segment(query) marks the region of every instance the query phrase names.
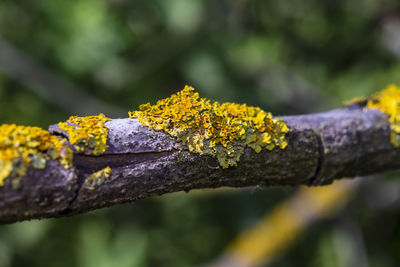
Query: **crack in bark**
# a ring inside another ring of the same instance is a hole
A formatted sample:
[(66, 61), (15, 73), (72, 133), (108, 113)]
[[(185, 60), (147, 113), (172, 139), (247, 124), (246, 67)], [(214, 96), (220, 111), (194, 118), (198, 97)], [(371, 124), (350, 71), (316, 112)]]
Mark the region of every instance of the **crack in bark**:
[(72, 212), (72, 208), (71, 208), (77, 199), (79, 195), (79, 193), (82, 187), (85, 180), (83, 175), (78, 171), (77, 170), (75, 171), (77, 178), (77, 187), (74, 192), (74, 195), (68, 203), (67, 207), (62, 211), (59, 213), (63, 216), (68, 216), (68, 214)]
[(78, 186), (74, 193), (74, 197), (69, 201), (68, 206), (61, 214), (67, 216), (70, 214), (74, 214), (72, 208), (77, 200), (82, 190), (84, 184), (86, 180), (91, 174), (104, 168), (108, 166), (112, 168), (125, 166), (130, 165), (134, 165), (157, 160), (164, 157), (171, 155), (179, 150), (175, 150), (160, 152), (150, 152), (134, 153), (114, 154), (108, 155), (106, 154), (101, 156), (83, 155), (80, 154), (74, 155), (74, 166), (76, 167), (77, 185)]
[(152, 152), (129, 153), (117, 154), (104, 154), (100, 156), (84, 155), (78, 154), (74, 156), (74, 166), (87, 174), (87, 172), (92, 173), (102, 169), (108, 166), (112, 168), (117, 167), (129, 165), (138, 164), (148, 161), (155, 160), (173, 154), (179, 150), (170, 150), (172, 151)]

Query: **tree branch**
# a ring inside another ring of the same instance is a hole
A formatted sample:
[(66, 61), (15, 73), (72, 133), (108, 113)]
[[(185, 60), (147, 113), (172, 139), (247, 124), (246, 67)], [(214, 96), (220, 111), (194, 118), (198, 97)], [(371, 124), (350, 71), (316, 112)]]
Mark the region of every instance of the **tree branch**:
[[(364, 109), (354, 106), (316, 114), (281, 117), (287, 124), (290, 130), (287, 136), (288, 146), (282, 150), (277, 148), (272, 151), (263, 150), (257, 153), (247, 147), (237, 166), (225, 169), (220, 167), (214, 158), (189, 152), (185, 147), (163, 132), (158, 132), (142, 126), (136, 119), (114, 119), (105, 123), (109, 131), (106, 152), (99, 156), (74, 152), (73, 168), (66, 169), (56, 161), (48, 161), (45, 169), (40, 170), (29, 167), (26, 176), (22, 177), (19, 188), (13, 189), (10, 182), (0, 188), (0, 223), (8, 223), (35, 218), (56, 217), (78, 214), (95, 209), (172, 192), (187, 191), (198, 188), (215, 188), (224, 186), (239, 187), (251, 186), (294, 185), (306, 184), (311, 185), (329, 184), (336, 178), (367, 175), (400, 167), (400, 150), (393, 147), (390, 141), (390, 126), (387, 116), (377, 109)], [(97, 179), (88, 178), (94, 173), (107, 167), (111, 167), (111, 174)], [(66, 139), (66, 133), (56, 125), (51, 125), (50, 132)]]

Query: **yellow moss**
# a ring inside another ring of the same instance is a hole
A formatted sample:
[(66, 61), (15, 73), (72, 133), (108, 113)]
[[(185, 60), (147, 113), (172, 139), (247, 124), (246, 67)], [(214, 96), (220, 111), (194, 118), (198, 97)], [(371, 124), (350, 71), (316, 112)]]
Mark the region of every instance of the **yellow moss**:
[(61, 140), (54, 136), (49, 134), (49, 132), (38, 127), (20, 126), (13, 124), (0, 125), (0, 186), (4, 185), (4, 180), (8, 177), (15, 177), (18, 183), (20, 177), (25, 175), (27, 167), (30, 165), (34, 168), (39, 169), (45, 169), (46, 161), (50, 159), (57, 160), (66, 168), (72, 166), (72, 152), (65, 143), (65, 140)]
[(175, 94), (170, 97), (159, 101), (154, 106), (149, 103), (141, 105), (138, 111), (129, 112), (129, 118), (136, 118), (144, 125), (156, 130), (161, 130), (166, 132), (188, 146), (190, 151), (217, 157), (220, 164), (224, 168), (237, 165), (244, 148), (246, 145), (250, 147), (258, 153), (264, 148), (271, 150), (277, 147), (283, 149), (288, 145), (284, 135), (290, 130), (282, 120), (272, 117), (271, 113), (266, 112), (257, 107), (251, 107), (244, 104), (228, 103), (221, 104), (217, 102), (212, 103), (208, 100), (204, 98), (200, 98), (198, 93), (190, 86), (186, 86), (183, 90)]
[(388, 115), (391, 127), (391, 143), (396, 147), (400, 147), (400, 87), (393, 85), (389, 85), (383, 90), (374, 94), (368, 99), (367, 106), (369, 108), (374, 108), (379, 109), (383, 112)]
[(58, 124), (60, 128), (68, 132), (69, 136), (69, 140), (71, 144), (75, 145), (75, 148), (79, 151), (83, 151), (88, 148), (93, 150), (94, 155), (98, 155), (104, 153), (107, 147), (106, 142), (107, 142), (108, 130), (105, 125), (105, 121), (111, 120), (104, 115), (104, 114), (100, 114), (96, 116), (88, 116), (84, 117), (72, 116), (65, 122), (61, 122)]
[(108, 165), (107, 167), (103, 169), (93, 173), (85, 180), (85, 183), (89, 189), (93, 189), (97, 186), (103, 183), (105, 179), (108, 179), (111, 175), (111, 169)]

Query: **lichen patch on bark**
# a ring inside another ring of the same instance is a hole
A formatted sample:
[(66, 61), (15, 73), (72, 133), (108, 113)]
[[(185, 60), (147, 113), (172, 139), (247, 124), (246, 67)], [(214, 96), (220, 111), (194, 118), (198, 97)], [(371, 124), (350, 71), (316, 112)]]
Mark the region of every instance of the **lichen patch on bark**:
[(60, 139), (55, 136), (49, 134), (49, 132), (38, 127), (22, 126), (18, 126), (14, 124), (5, 124), (0, 126), (0, 186), (4, 185), (5, 179), (9, 177), (13, 178), (12, 180), (13, 188), (18, 187), (19, 179), (26, 174), (27, 167), (31, 166), (36, 169), (44, 169), (46, 165), (46, 160), (57, 160), (66, 168), (72, 167), (72, 159), (73, 155), (71, 150), (66, 144), (65, 140)]
[(107, 167), (91, 174), (90, 176), (86, 178), (85, 183), (86, 187), (89, 189), (94, 189), (95, 187), (100, 185), (106, 181), (111, 175), (111, 169), (108, 165)]
[(65, 122), (61, 122), (58, 124), (61, 129), (68, 132), (68, 138), (70, 142), (74, 146), (77, 151), (83, 152), (87, 149), (93, 150), (93, 155), (99, 155), (104, 153), (107, 147), (107, 140), (108, 130), (106, 126), (105, 127), (105, 122), (110, 120), (110, 118), (107, 118), (104, 114), (100, 114), (96, 116), (85, 116), (87, 117), (72, 116)]
[(400, 147), (400, 87), (392, 84), (388, 86), (383, 90), (372, 95), (368, 100), (367, 104), (367, 108), (374, 108), (379, 109), (383, 112), (389, 116), (389, 120), (391, 129), (391, 135), (390, 140), (392, 144), (396, 147)]
[(152, 128), (154, 130), (166, 132), (188, 147), (189, 151), (216, 157), (223, 168), (236, 165), (243, 153), (245, 147), (248, 146), (258, 153), (264, 148), (268, 150), (272, 150), (276, 147), (283, 149), (288, 145), (285, 136), (289, 130), (285, 122), (277, 118), (273, 118), (271, 113), (266, 112), (257, 107), (252, 107), (245, 104), (212, 102), (204, 98), (200, 98), (198, 93), (190, 86), (186, 86), (183, 90), (166, 99), (160, 100), (153, 106), (149, 103), (141, 105), (138, 111), (129, 112), (129, 117), (138, 119), (142, 125)]

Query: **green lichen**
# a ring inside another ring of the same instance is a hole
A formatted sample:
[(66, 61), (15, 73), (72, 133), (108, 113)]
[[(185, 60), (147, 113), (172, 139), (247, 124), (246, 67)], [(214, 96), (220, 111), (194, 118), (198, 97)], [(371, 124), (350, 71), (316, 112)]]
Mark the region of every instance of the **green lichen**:
[(271, 113), (266, 112), (257, 107), (251, 107), (244, 104), (228, 103), (221, 104), (217, 102), (212, 103), (208, 100), (199, 96), (192, 87), (186, 86), (183, 90), (175, 94), (170, 97), (159, 101), (154, 106), (149, 103), (140, 106), (138, 111), (129, 112), (129, 118), (136, 118), (144, 125), (156, 130), (160, 130), (165, 131), (188, 147), (190, 151), (211, 156), (216, 157), (223, 168), (227, 168), (230, 166), (236, 166), (244, 152), (244, 148), (248, 146), (258, 153), (264, 148), (268, 150), (272, 150), (276, 147), (283, 149), (288, 145), (285, 136), (289, 129), (282, 120), (272, 117)]
[(102, 184), (107, 180), (108, 180), (111, 175), (111, 169), (108, 165), (107, 167), (91, 174), (90, 176), (86, 178), (85, 182), (84, 182), (87, 188), (92, 190), (98, 186)]
[(61, 129), (67, 131), (69, 136), (68, 136), (70, 143), (74, 145), (77, 150), (82, 152), (86, 149), (93, 150), (94, 155), (98, 155), (104, 153), (107, 147), (106, 141), (107, 143), (108, 130), (104, 123), (109, 120), (111, 120), (104, 115), (105, 114), (100, 114), (96, 116), (88, 116), (84, 117), (72, 116), (65, 122), (61, 122), (58, 124)]
[(49, 134), (49, 132), (38, 127), (20, 126), (13, 124), (5, 124), (0, 126), (0, 186), (3, 186), (6, 178), (10, 178), (11, 181), (14, 188), (18, 187), (20, 178), (25, 175), (29, 165), (36, 169), (45, 169), (47, 159), (57, 160), (66, 168), (71, 167), (73, 154), (69, 147), (66, 145), (65, 140), (60, 139), (55, 136)]

